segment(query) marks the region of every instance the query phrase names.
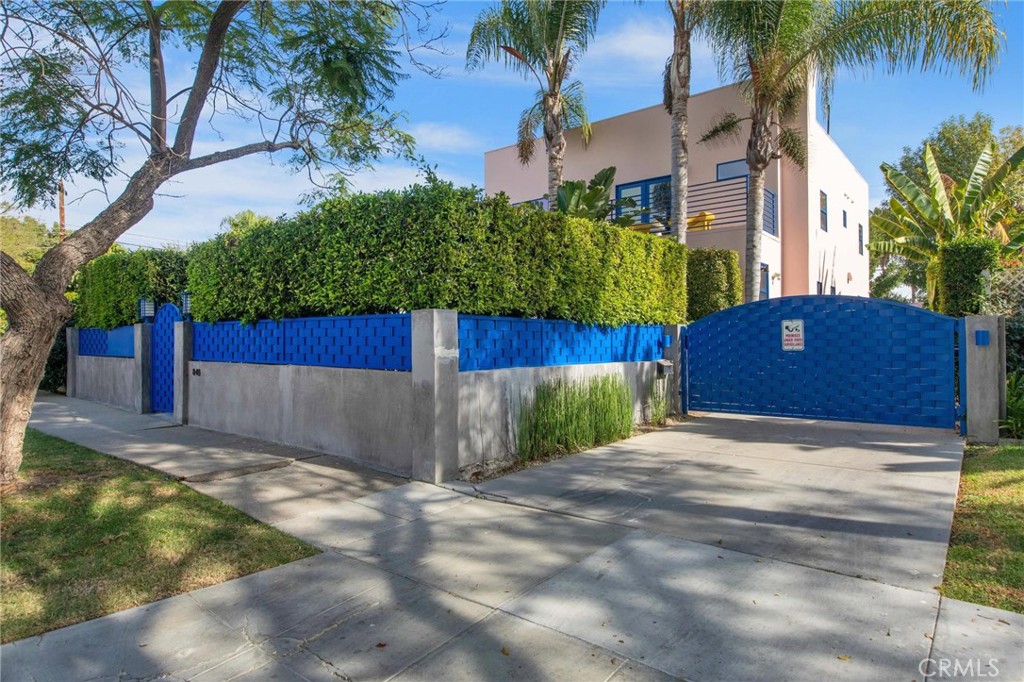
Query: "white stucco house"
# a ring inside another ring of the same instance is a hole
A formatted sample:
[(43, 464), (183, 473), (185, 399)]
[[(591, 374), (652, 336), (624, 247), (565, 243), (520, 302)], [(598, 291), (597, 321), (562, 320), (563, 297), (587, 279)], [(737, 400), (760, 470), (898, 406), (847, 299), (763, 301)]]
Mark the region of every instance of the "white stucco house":
[[(762, 248), (762, 297), (821, 293), (868, 296), (870, 274), (868, 248), (869, 185), (818, 121), (816, 110), (817, 93), (813, 87), (793, 126), (801, 130), (807, 142), (807, 165), (803, 170), (788, 160), (774, 161), (767, 170), (765, 215)], [(658, 232), (667, 224), (670, 160), (671, 120), (661, 104), (595, 122), (590, 143), (584, 146), (578, 129), (568, 131), (564, 178), (588, 180), (608, 165), (617, 167), (615, 197), (631, 197), (648, 210), (635, 216), (636, 228)], [(689, 103), (690, 153), (688, 219), (704, 212), (715, 216), (708, 227), (692, 223), (686, 241), (692, 247), (728, 248), (738, 252), (743, 265), (747, 169), (745, 159), (747, 129), (735, 138), (711, 143), (698, 143), (699, 138), (728, 111), (744, 116), (747, 109), (737, 84), (693, 95)], [(538, 138), (535, 159), (529, 166), (520, 165), (514, 145), (485, 152), (485, 191), (489, 194), (506, 193), (514, 203), (539, 200), (546, 193), (547, 179), (543, 140)]]

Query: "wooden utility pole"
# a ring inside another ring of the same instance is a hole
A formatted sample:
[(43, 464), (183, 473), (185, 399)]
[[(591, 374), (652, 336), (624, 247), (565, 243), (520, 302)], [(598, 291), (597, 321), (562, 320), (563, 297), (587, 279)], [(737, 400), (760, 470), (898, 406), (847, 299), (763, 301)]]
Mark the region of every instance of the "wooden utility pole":
[(63, 181), (59, 181), (58, 189), (59, 203), (59, 241), (63, 242), (66, 237), (65, 205), (64, 188)]

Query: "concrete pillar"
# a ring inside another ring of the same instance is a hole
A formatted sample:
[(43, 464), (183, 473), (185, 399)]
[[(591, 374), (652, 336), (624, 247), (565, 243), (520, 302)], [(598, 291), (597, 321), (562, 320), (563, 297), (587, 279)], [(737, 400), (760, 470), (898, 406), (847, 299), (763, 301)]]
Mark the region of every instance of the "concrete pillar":
[(188, 424), (189, 369), (192, 353), (193, 324), (190, 320), (174, 322), (174, 420), (180, 424)]
[(152, 323), (135, 323), (134, 328), (134, 369), (136, 381), (134, 410), (139, 413), (148, 413), (152, 411), (151, 404), (150, 382), (151, 352), (150, 348)]
[(967, 409), (967, 441), (973, 443), (997, 443), (999, 436), (999, 420), (1006, 416), (1006, 372), (1005, 319), (997, 316), (968, 316), (966, 320), (966, 337), (967, 379), (966, 383)]
[(668, 396), (668, 409), (670, 414), (682, 414), (683, 409), (680, 390), (686, 369), (683, 365), (686, 356), (682, 352), (684, 327), (677, 325), (665, 325), (663, 333), (670, 343), (664, 350), (663, 358), (672, 362), (672, 374), (669, 378), (667, 388)]
[(458, 476), (458, 399), (459, 373), (458, 320), (456, 311), (430, 309), (413, 311), (412, 316), (412, 372), (414, 405), (412, 478), (437, 484)]
[(79, 328), (69, 327), (65, 330), (66, 334), (67, 358), (67, 373), (65, 387), (67, 397), (75, 397), (77, 389), (77, 361), (79, 350)]

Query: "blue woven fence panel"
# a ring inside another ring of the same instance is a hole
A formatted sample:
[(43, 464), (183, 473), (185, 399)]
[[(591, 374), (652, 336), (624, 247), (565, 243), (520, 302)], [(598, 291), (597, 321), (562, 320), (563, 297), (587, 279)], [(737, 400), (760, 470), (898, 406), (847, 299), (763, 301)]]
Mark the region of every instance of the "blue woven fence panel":
[(164, 305), (157, 311), (151, 331), (151, 370), (150, 378), (151, 408), (153, 412), (172, 412), (174, 408), (174, 384), (173, 380), (174, 362), (174, 323), (182, 320), (182, 314), (176, 305), (168, 303)]
[(657, 361), (663, 357), (664, 339), (662, 325), (627, 325), (613, 328), (582, 324), (560, 320), (535, 320), (515, 318), (463, 315), (458, 316), (459, 371), (474, 371), (510, 368), (617, 362)]
[(288, 319), (279, 322), (266, 320), (245, 326), (239, 322), (195, 323), (193, 330), (193, 359), (201, 361), (265, 364), (284, 364), (382, 370), (411, 371), (411, 316), (407, 314)]
[(130, 325), (108, 330), (93, 328), (85, 328), (79, 329), (79, 355), (115, 357), (134, 357), (134, 327)]
[[(688, 327), (688, 409), (919, 426), (952, 427), (954, 423), (954, 319), (894, 302), (839, 296), (796, 296), (762, 301), (728, 309), (697, 321)], [(782, 351), (782, 320), (804, 320), (804, 351)]]

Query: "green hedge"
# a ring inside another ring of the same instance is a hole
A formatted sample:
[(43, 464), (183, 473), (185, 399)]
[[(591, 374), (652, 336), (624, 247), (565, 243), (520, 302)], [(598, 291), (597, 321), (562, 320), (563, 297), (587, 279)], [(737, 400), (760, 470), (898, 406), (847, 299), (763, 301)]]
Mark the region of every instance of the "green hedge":
[(993, 274), (999, 266), (1000, 243), (994, 239), (977, 237), (963, 237), (951, 240), (940, 245), (935, 268), (937, 279), (937, 298), (936, 305), (939, 312), (954, 317), (978, 314), (984, 304), (988, 280), (981, 273), (986, 270)]
[(177, 302), (180, 292), (187, 290), (186, 267), (188, 257), (184, 252), (168, 249), (156, 249), (108, 253), (88, 263), (79, 273), (77, 287), (79, 293), (77, 319), (78, 326), (109, 329), (138, 322), (137, 300), (143, 297), (153, 298), (158, 306), (165, 302)]
[(629, 323), (680, 323), (686, 318), (686, 249), (672, 241), (556, 213), (524, 210), (510, 205), (505, 196), (479, 199), (477, 190), (436, 182), (407, 189), (330, 199), (307, 212), (238, 234), (223, 234), (192, 249), (187, 271), (194, 318), (202, 321), (276, 319), (291, 317), (380, 313), (445, 307), (473, 314), (558, 318), (609, 325)]
[(703, 248), (691, 250), (688, 255), (687, 276), (688, 308), (688, 318), (691, 322), (723, 309), (741, 304), (743, 300), (743, 286), (738, 254), (733, 250)]

